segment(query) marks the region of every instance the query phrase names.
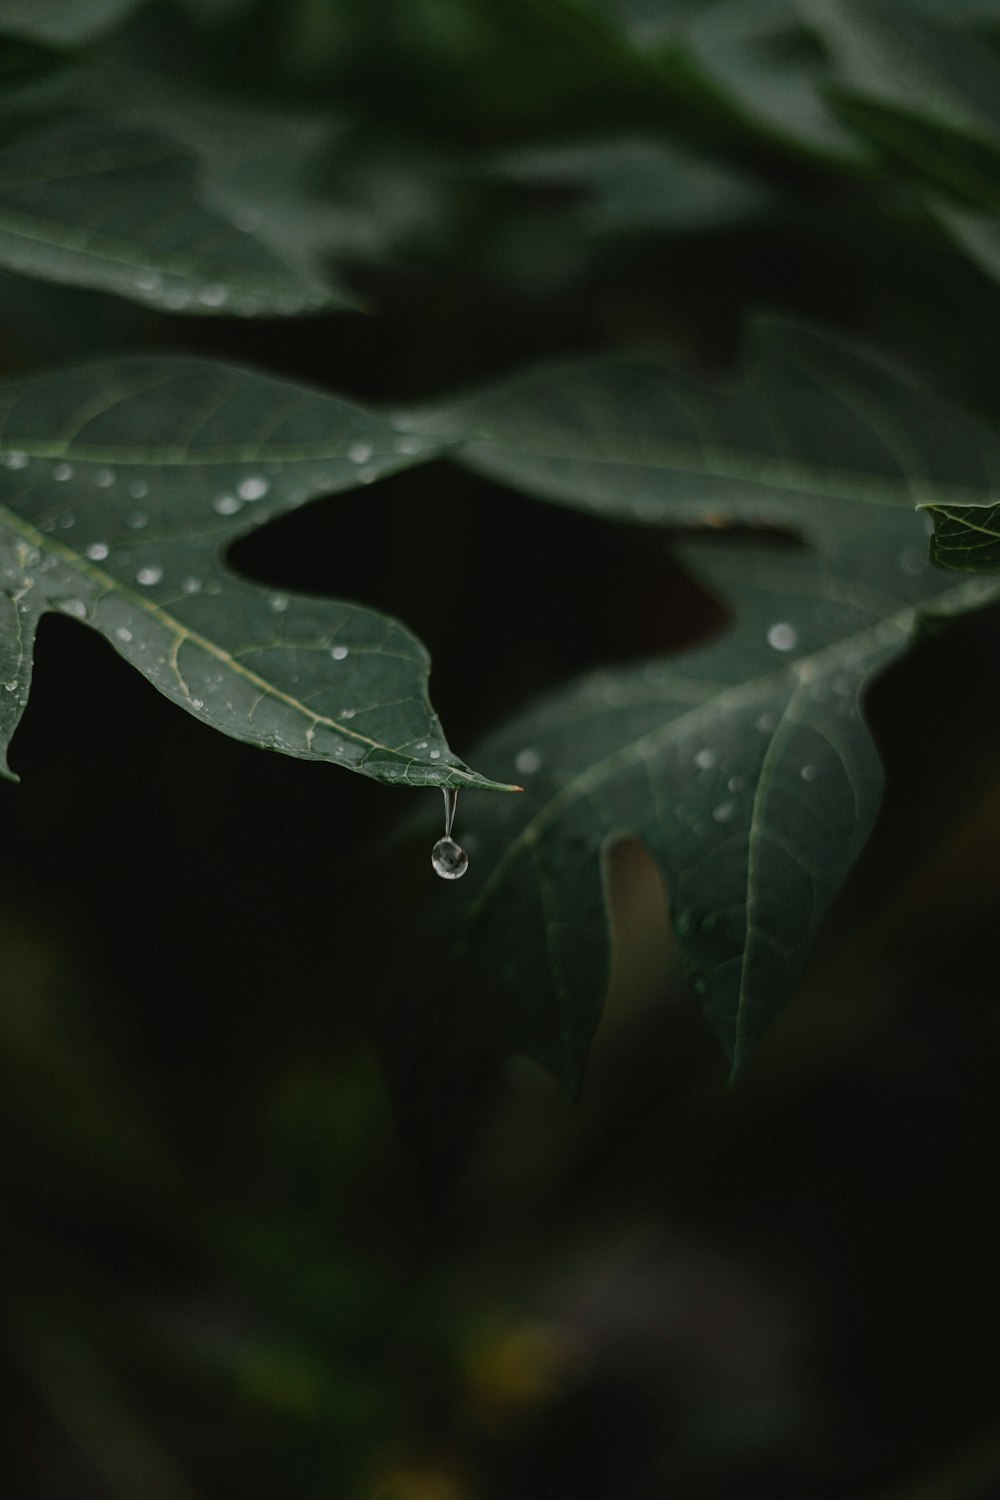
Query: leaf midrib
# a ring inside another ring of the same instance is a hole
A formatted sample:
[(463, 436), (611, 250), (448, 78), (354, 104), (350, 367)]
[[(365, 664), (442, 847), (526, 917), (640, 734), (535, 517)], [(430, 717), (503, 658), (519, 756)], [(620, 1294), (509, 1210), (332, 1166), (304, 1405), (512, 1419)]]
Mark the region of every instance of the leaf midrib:
[[(537, 843), (544, 830), (581, 796), (588, 796), (619, 771), (663, 747), (675, 737), (692, 733), (701, 722), (716, 717), (720, 711), (736, 711), (794, 675), (803, 681), (824, 669), (828, 662), (836, 666), (841, 657), (857, 655), (865, 646), (874, 647), (881, 637), (901, 636), (909, 629), (921, 609), (936, 605), (949, 607), (979, 600), (984, 594), (984, 580), (977, 579), (906, 606), (857, 633), (842, 638), (798, 661), (777, 668), (772, 672), (739, 684), (617, 749), (611, 755), (579, 772), (549, 799), (510, 842), (476, 900), (470, 906), (463, 931), (450, 953), (448, 968), (454, 967), (466, 950), (473, 927), (505, 881), (510, 867), (523, 851)], [(745, 964), (747, 946), (745, 942), (740, 962)]]
[(0, 504), (0, 520), (13, 532), (39, 551), (52, 554), (99, 586), (105, 593), (116, 594), (127, 599), (134, 608), (154, 619), (167, 630), (174, 642), (171, 654), (171, 668), (182, 692), (190, 699), (174, 661), (185, 640), (221, 663), (235, 675), (249, 682), (266, 696), (277, 699), (301, 715), (313, 727), (322, 726), (331, 729), (345, 738), (373, 749), (399, 755), (398, 750), (353, 730), (326, 715), (319, 714), (240, 663), (227, 651), (199, 633), (183, 625), (169, 611), (151, 599), (138, 594), (127, 585), (83, 557), (73, 549), (45, 535)]

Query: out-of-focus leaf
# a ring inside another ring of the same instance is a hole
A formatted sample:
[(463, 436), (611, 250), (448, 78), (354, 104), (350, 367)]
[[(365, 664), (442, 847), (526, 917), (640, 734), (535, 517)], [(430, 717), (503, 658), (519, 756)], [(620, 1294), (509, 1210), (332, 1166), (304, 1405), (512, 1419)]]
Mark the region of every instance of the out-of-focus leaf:
[(801, 31), (793, 0), (759, 0), (750, 6), (743, 0), (723, 0), (700, 11), (685, 29), (686, 46), (697, 65), (726, 102), (737, 109), (747, 121), (781, 138), (785, 143), (821, 154), (856, 161), (868, 153), (842, 124), (824, 98), (824, 85), (828, 82), (829, 68), (823, 56), (813, 56)]
[(919, 4), (884, 0), (797, 0), (801, 13), (819, 33), (836, 63), (838, 84), (878, 104), (933, 120), (940, 127), (994, 144), (1000, 143), (1000, 62), (989, 47)]
[(902, 370), (849, 343), (795, 325), (761, 319), (751, 336), (745, 366), (734, 378), (716, 383), (694, 379), (663, 358), (603, 359), (527, 373), (455, 403), (399, 417), (412, 431), (456, 444), (455, 460), (538, 497), (623, 520), (700, 524), (720, 520), (838, 529), (841, 515), (825, 503), (832, 498), (851, 499), (862, 505), (983, 504), (992, 494), (993, 476), (1000, 473), (1000, 434), (943, 401)]
[(175, 144), (155, 136), (78, 122), (37, 131), (0, 151), (0, 264), (23, 274), (111, 291), (163, 308), (203, 313), (274, 314), (313, 311), (341, 303), (318, 281), (305, 278), (254, 236), (199, 201), (194, 160)]
[(429, 662), (421, 645), (397, 622), (357, 605), (278, 594), (240, 580), (223, 566), (221, 556), (236, 537), (318, 495), (350, 489), (420, 461), (434, 446), (345, 401), (242, 369), (194, 360), (135, 357), (67, 369), (0, 386), (0, 745), (4, 756), (28, 697), (35, 629), (45, 611), (58, 611), (90, 624), (174, 703), (232, 737), (301, 758), (325, 759), (389, 784), (496, 787), (452, 756), (425, 694)]
[(248, 238), (298, 281), (326, 306), (358, 306), (357, 300), (331, 269), (340, 257), (371, 253), (382, 245), (374, 215), (355, 205), (336, 200), (332, 190), (321, 190), (313, 179), (342, 144), (344, 121), (326, 111), (297, 111), (209, 90), (186, 79), (171, 78), (146, 67), (120, 62), (89, 62), (13, 92), (1, 104), (9, 129), (47, 128), (52, 120), (90, 121), (92, 127), (143, 137), (150, 134), (178, 147), (177, 156), (191, 155), (196, 167), (197, 200), (205, 212), (220, 216), (231, 231)]
[[(526, 781), (526, 796), (479, 803), (466, 822), (476, 843), (472, 869), (448, 915), (434, 1013), (455, 1036), (455, 1054), (495, 1063), (508, 1052), (527, 1051), (575, 1089), (603, 1003), (611, 961), (601, 854), (614, 835), (639, 836), (664, 871), (683, 960), (734, 1071), (741, 1067), (800, 976), (824, 912), (864, 844), (879, 803), (882, 770), (860, 708), (864, 683), (905, 645), (920, 609), (972, 609), (996, 592), (980, 579), (957, 588), (928, 565), (917, 519), (894, 510), (827, 501), (828, 523), (817, 551), (768, 552), (724, 543), (683, 549), (701, 575), (734, 609), (735, 621), (723, 638), (694, 654), (598, 674), (554, 695), (506, 726), (480, 749), (490, 763)], [(802, 504), (803, 525), (810, 530), (814, 511)]]
[(773, 196), (752, 177), (695, 153), (656, 142), (638, 140), (532, 149), (506, 155), (499, 164), (500, 172), (516, 181), (552, 190), (569, 190), (585, 196), (571, 209), (583, 233), (590, 236), (666, 233), (713, 228), (758, 213), (773, 201)]
[(135, 6), (136, 0), (5, 0), (0, 12), (0, 30), (24, 36), (33, 40), (58, 46), (70, 46), (84, 42), (106, 30)]

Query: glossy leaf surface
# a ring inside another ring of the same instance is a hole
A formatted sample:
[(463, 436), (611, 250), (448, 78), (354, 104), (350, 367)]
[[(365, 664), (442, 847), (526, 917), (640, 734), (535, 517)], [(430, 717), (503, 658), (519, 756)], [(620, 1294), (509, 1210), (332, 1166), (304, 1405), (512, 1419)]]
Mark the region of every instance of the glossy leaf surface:
[(244, 741), (298, 757), (330, 760), (381, 781), (408, 785), (491, 786), (451, 755), (425, 693), (429, 661), (421, 645), (398, 623), (362, 606), (274, 593), (235, 577), (221, 559), (233, 539), (314, 497), (353, 488), (421, 460), (432, 446), (349, 402), (240, 369), (188, 359), (129, 358), (74, 368), (0, 386), (0, 682), (0, 746), (4, 755), (29, 694), (34, 630), (45, 611), (57, 610), (94, 627), (167, 697), (215, 728)]
[(1000, 470), (1000, 434), (934, 396), (903, 372), (848, 344), (799, 327), (769, 322), (757, 326), (742, 373), (724, 383), (697, 380), (662, 358), (603, 360), (530, 372), (468, 399), (407, 418), (412, 430), (462, 444), (457, 460), (536, 496), (624, 520), (694, 524), (730, 521), (840, 529), (840, 515), (826, 505), (829, 499), (852, 500), (862, 507), (984, 503)]
[(864, 844), (879, 803), (882, 770), (860, 706), (864, 684), (908, 642), (919, 609), (961, 611), (992, 597), (993, 587), (977, 580), (957, 587), (927, 563), (918, 519), (888, 509), (863, 516), (851, 505), (833, 504), (830, 528), (820, 550), (772, 552), (723, 543), (683, 549), (707, 584), (733, 608), (734, 622), (719, 640), (692, 654), (595, 675), (539, 704), (481, 748), (489, 763), (527, 783), (524, 798), (479, 802), (466, 818), (477, 842), (474, 867), (458, 899), (464, 903), (461, 932), (451, 938), (439, 1002), (470, 1040), (475, 1026), (462, 1005), (496, 1006), (496, 1051), (528, 1051), (576, 1088), (604, 997), (611, 962), (601, 854), (614, 836), (639, 836), (663, 870), (684, 963), (735, 1072), (789, 995), (806, 962), (823, 914)]

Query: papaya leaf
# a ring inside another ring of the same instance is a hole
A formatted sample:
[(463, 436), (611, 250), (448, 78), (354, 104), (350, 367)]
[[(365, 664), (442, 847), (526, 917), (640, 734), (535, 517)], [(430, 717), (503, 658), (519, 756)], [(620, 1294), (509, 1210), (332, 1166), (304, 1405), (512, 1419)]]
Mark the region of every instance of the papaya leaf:
[(1000, 504), (977, 507), (934, 506), (929, 508), (934, 524), (931, 552), (932, 560), (942, 567), (958, 571), (994, 572), (1000, 569)]
[(456, 461), (538, 497), (614, 518), (646, 523), (701, 524), (723, 521), (810, 528), (812, 535), (841, 525), (841, 512), (827, 503), (834, 499), (852, 501), (865, 513), (882, 506), (987, 504), (1000, 471), (1000, 434), (943, 401), (906, 372), (845, 341), (787, 323), (761, 319), (751, 336), (745, 366), (725, 383), (697, 380), (663, 358), (604, 359), (531, 371), (454, 403), (397, 417), (413, 432), (456, 443)]
[(228, 216), (204, 203), (197, 182), (197, 161), (187, 150), (158, 136), (79, 120), (36, 129), (0, 151), (0, 266), (47, 280), (99, 288), (168, 310), (249, 315), (295, 314), (354, 303), (283, 260), (257, 236), (236, 226)]
[(398, 430), (389, 421), (348, 402), (243, 369), (190, 359), (126, 357), (0, 385), (0, 753), (3, 759), (28, 697), (35, 629), (45, 611), (58, 611), (91, 625), (166, 696), (202, 721), (240, 740), (302, 758), (329, 760), (385, 783), (411, 785), (499, 787), (453, 757), (425, 694), (429, 664), (425, 650), (400, 624), (369, 609), (347, 603), (279, 594), (239, 579), (223, 566), (222, 554), (235, 538), (319, 495), (350, 489), (425, 459), (434, 445)]
[(955, 613), (994, 598), (997, 588), (979, 579), (956, 586), (927, 563), (917, 518), (889, 509), (862, 515), (851, 503), (834, 502), (818, 549), (771, 551), (721, 542), (685, 546), (681, 553), (734, 610), (734, 622), (722, 637), (692, 654), (596, 673), (531, 708), (479, 747), (487, 762), (526, 782), (524, 798), (480, 801), (465, 827), (476, 856), (442, 930), (432, 1013), (451, 1035), (456, 1055), (477, 1055), (485, 1067), (513, 1051), (531, 1053), (576, 1091), (603, 1003), (611, 962), (601, 853), (620, 834), (639, 837), (663, 871), (683, 961), (735, 1075), (794, 988), (825, 912), (864, 844), (879, 804), (882, 770), (860, 706), (866, 681), (904, 648), (923, 609)]

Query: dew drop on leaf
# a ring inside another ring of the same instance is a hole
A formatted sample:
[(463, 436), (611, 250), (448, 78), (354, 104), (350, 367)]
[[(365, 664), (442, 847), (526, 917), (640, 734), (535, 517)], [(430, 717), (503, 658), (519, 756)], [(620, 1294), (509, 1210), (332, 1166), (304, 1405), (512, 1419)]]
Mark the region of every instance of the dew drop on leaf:
[(347, 450), (347, 456), (351, 463), (360, 465), (364, 464), (371, 458), (373, 450), (369, 444), (357, 442), (350, 445)]
[(787, 622), (777, 622), (770, 627), (767, 632), (767, 642), (773, 649), (784, 652), (794, 649), (798, 641), (798, 634), (794, 626)]
[(109, 554), (109, 549), (106, 543), (100, 542), (96, 542), (86, 547), (86, 556), (93, 561), (101, 561), (107, 558)]
[(332, 647), (330, 654), (333, 659), (339, 661), (346, 659), (349, 653), (348, 647), (341, 645)]
[(222, 494), (212, 499), (212, 507), (218, 514), (229, 515), (238, 512), (241, 508), (241, 502), (237, 497), (230, 494)]
[(132, 497), (137, 499), (145, 497), (148, 493), (148, 485), (143, 480), (138, 480), (129, 485), (129, 493)]
[(72, 465), (65, 463), (59, 463), (54, 466), (53, 471), (53, 478), (59, 481), (65, 481), (70, 479), (73, 474), (73, 470)]
[(162, 567), (156, 566), (147, 566), (139, 570), (136, 575), (136, 579), (139, 584), (146, 586), (152, 586), (159, 582), (163, 576), (163, 571)]
[(249, 476), (238, 485), (238, 493), (242, 500), (251, 502), (262, 498), (268, 491), (270, 487), (268, 480), (260, 476)]

